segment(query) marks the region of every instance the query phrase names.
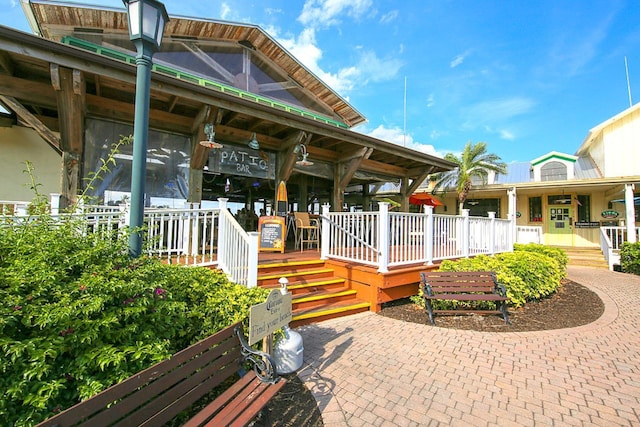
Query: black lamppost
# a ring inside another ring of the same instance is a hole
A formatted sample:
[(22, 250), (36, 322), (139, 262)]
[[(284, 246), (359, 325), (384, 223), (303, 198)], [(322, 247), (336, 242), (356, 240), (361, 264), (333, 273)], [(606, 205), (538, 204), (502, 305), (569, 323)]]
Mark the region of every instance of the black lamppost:
[(138, 54), (136, 58), (137, 70), (134, 124), (132, 170), (131, 185), (131, 198), (130, 227), (132, 231), (129, 238), (129, 252), (132, 257), (137, 257), (141, 255), (142, 240), (141, 229), (143, 225), (147, 148), (149, 120), (149, 106), (152, 60), (153, 55), (160, 47), (165, 25), (169, 19), (164, 4), (156, 0), (123, 0), (127, 10), (130, 39), (136, 47)]

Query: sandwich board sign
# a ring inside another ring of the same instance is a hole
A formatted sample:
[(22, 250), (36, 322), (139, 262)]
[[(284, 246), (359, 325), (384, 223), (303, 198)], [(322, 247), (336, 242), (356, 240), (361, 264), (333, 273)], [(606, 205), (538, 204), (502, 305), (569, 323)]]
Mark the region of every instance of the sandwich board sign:
[(252, 345), (290, 322), (292, 318), (292, 293), (282, 294), (279, 289), (273, 289), (268, 296), (266, 302), (250, 307), (249, 322), (249, 329), (248, 344)]

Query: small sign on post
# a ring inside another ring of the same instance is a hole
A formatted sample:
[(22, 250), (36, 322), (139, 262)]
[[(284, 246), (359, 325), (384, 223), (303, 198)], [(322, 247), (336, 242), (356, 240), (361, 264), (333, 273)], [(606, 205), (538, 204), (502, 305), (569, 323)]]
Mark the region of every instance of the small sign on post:
[(283, 295), (278, 289), (274, 289), (269, 294), (266, 302), (252, 306), (250, 309), (249, 322), (249, 329), (248, 344), (252, 345), (290, 322), (292, 318), (292, 297), (291, 292)]

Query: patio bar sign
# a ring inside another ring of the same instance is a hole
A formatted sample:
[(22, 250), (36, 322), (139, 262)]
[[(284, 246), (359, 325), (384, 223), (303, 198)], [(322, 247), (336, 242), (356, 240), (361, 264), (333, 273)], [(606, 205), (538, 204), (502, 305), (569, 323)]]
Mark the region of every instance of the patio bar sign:
[(290, 322), (292, 318), (292, 297), (291, 293), (282, 294), (278, 289), (273, 289), (268, 296), (266, 302), (250, 307), (249, 324), (249, 332), (248, 343), (252, 345)]

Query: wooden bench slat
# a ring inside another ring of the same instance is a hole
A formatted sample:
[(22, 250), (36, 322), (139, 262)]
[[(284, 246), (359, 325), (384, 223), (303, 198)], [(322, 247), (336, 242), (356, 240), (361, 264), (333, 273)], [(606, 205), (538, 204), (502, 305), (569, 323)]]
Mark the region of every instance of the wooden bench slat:
[[(233, 421), (229, 423), (229, 427), (242, 427), (247, 425), (259, 412), (268, 402), (268, 401), (278, 393), (285, 383), (283, 380), (282, 382), (268, 387), (267, 388), (263, 382), (255, 391), (249, 402), (250, 402), (244, 411), (235, 412)], [(221, 423), (217, 423), (215, 419), (206, 426), (211, 427), (216, 427), (224, 424), (226, 420)]]
[[(498, 283), (494, 272), (420, 272), (423, 297), (431, 324), (435, 325), (434, 313), (457, 314), (461, 312), (487, 314), (491, 313), (502, 314), (506, 323), (510, 325), (506, 305), (508, 299), (504, 286)], [(432, 304), (433, 300), (452, 301), (472, 301), (477, 302), (481, 301), (494, 302), (499, 307), (495, 310), (469, 308), (461, 308), (457, 310), (434, 310)]]

